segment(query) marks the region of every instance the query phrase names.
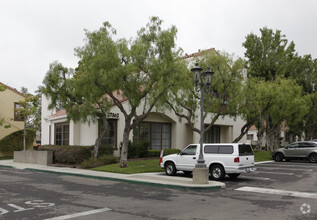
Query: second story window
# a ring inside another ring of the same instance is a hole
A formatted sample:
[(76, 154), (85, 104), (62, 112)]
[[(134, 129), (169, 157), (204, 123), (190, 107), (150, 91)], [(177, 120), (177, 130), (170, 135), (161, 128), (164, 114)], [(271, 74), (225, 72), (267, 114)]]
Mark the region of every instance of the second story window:
[(21, 107), (20, 103), (16, 102), (14, 102), (14, 121), (24, 121), (24, 117), (19, 111), (19, 110)]

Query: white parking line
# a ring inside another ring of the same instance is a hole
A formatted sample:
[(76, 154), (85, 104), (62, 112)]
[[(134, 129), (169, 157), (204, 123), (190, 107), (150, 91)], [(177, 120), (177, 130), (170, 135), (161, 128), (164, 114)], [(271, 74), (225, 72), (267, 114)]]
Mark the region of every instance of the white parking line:
[[(258, 168), (258, 170), (261, 169), (259, 170), (264, 169), (273, 170), (286, 169), (286, 166), (285, 168), (283, 167), (284, 168), (280, 167), (267, 167), (261, 166), (256, 168)], [(288, 170), (295, 171), (308, 171), (310, 172), (314, 170), (312, 169), (305, 169), (291, 168), (287, 168)]]
[(238, 178), (241, 179), (253, 179), (257, 180), (272, 181), (276, 181), (270, 178), (262, 177), (247, 176), (242, 176)]
[(257, 170), (256, 173), (270, 174), (283, 175), (294, 175), (294, 173), (280, 172), (274, 172), (260, 171)]
[[(294, 167), (299, 168), (303, 167), (308, 168), (317, 168), (317, 166), (316, 165), (312, 165), (309, 163), (286, 163), (288, 164), (282, 163), (284, 164), (278, 163), (267, 163), (264, 165), (264, 163), (263, 166), (269, 166), (280, 167)], [(260, 165), (257, 167), (261, 167), (262, 165), (263, 164), (258, 164)]]
[(300, 197), (307, 198), (317, 199), (317, 194), (315, 193), (301, 192), (293, 191), (289, 191), (273, 189), (264, 188), (252, 187), (241, 187), (236, 189), (234, 189), (238, 191), (253, 192), (267, 194), (279, 195), (286, 196)]
[(77, 217), (89, 215), (103, 212), (110, 211), (111, 209), (104, 207), (106, 208), (92, 210), (78, 213), (76, 213), (68, 215), (61, 216), (47, 219), (44, 220), (63, 220)]

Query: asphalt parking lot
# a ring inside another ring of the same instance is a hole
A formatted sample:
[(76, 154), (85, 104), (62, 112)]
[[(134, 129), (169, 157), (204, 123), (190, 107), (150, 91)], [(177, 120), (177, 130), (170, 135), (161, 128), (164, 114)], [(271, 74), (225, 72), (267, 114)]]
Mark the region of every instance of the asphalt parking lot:
[(239, 187), (247, 186), (254, 187), (261, 187), (272, 188), (281, 190), (298, 191), (307, 191), (312, 193), (317, 192), (317, 163), (310, 163), (306, 161), (293, 161), (289, 162), (272, 162), (256, 164), (257, 169), (254, 173), (248, 174), (241, 174), (237, 179), (233, 180), (227, 177), (224, 182), (226, 183), (227, 189), (235, 189)]
[[(251, 174), (243, 174), (238, 178), (233, 180), (229, 178), (224, 179), (227, 188), (216, 190), (177, 190), (151, 186), (147, 186), (93, 179), (49, 173), (36, 172), (29, 170), (20, 170), (9, 168), (0, 168), (0, 200), (0, 219), (128, 219), (233, 219), (317, 219), (317, 194), (316, 190), (317, 178), (317, 164), (300, 161), (278, 163), (274, 162), (257, 164), (258, 171)], [(184, 175), (180, 171), (176, 178)]]

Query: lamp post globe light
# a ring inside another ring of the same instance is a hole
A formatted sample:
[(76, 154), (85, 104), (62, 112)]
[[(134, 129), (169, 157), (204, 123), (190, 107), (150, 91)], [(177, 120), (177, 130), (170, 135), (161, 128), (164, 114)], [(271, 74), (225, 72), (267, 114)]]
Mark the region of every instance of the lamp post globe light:
[(209, 182), (209, 174), (208, 169), (206, 166), (205, 161), (203, 155), (203, 150), (204, 126), (204, 98), (205, 88), (209, 88), (211, 84), (211, 80), (214, 73), (214, 72), (210, 70), (209, 66), (206, 72), (202, 72), (203, 69), (199, 66), (198, 62), (196, 60), (195, 67), (191, 69), (192, 73), (193, 73), (195, 86), (196, 90), (200, 90), (201, 94), (200, 117), (200, 146), (199, 157), (193, 171), (193, 182), (199, 184), (208, 184)]

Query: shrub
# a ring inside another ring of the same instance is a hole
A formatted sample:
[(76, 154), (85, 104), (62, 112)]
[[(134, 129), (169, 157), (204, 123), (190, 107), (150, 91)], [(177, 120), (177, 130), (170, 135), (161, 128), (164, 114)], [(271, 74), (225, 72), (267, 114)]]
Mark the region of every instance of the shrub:
[(105, 155), (98, 157), (98, 159), (91, 158), (87, 159), (81, 163), (81, 167), (86, 169), (91, 168), (93, 168), (105, 165), (116, 163), (118, 162), (118, 159), (115, 157), (111, 155)]
[(99, 159), (90, 158), (85, 160), (81, 163), (81, 167), (85, 169), (98, 167), (103, 165), (102, 161), (98, 160)]
[(129, 141), (128, 146), (128, 158), (136, 158), (147, 157), (148, 155), (149, 143), (148, 141), (134, 142)]
[(107, 155), (113, 155), (114, 153), (114, 151), (113, 146), (107, 145), (100, 145), (98, 151), (98, 156)]
[[(161, 150), (148, 150), (148, 156), (151, 157), (160, 157)], [(171, 154), (179, 153), (181, 151), (178, 149), (165, 149), (164, 152), (164, 156)]]
[(111, 155), (105, 155), (101, 156), (97, 159), (101, 161), (102, 161), (104, 165), (113, 164), (118, 162), (118, 161), (117, 157), (115, 157)]
[(92, 155), (92, 153), (94, 146), (69, 146), (49, 145), (44, 145), (39, 148), (39, 150), (46, 151), (53, 151), (53, 162), (55, 163), (70, 164), (80, 164), (85, 160), (89, 159)]
[[(12, 133), (6, 136), (0, 140), (0, 151), (6, 153), (13, 153), (13, 151), (18, 151), (23, 150), (23, 135), (24, 131), (23, 129)], [(33, 139), (34, 140), (36, 135), (36, 131), (32, 129), (27, 129), (26, 132), (26, 144), (27, 146), (33, 143)]]

